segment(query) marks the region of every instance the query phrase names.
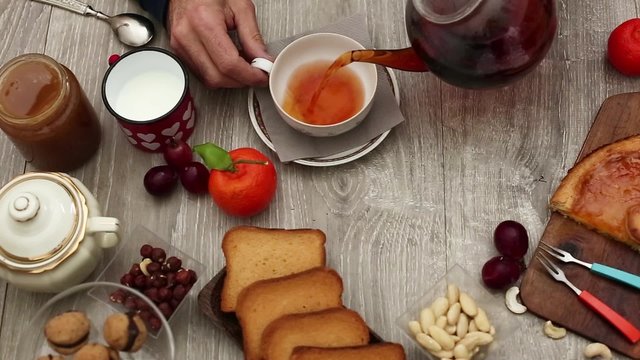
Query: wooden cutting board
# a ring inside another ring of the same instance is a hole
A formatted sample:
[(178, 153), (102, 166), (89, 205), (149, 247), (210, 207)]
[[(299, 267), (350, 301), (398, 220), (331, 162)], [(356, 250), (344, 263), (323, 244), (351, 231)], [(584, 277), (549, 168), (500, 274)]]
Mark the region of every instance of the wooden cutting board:
[[(528, 310), (540, 316), (594, 341), (601, 342), (623, 354), (636, 359), (640, 359), (640, 342), (633, 345), (620, 333), (614, 327), (584, 306), (567, 286), (552, 279), (538, 261), (533, 258), (524, 276), (521, 286), (521, 297)], [(640, 275), (640, 253), (621, 243), (606, 238), (558, 214), (553, 213), (540, 240), (568, 251), (581, 260), (589, 262), (598, 262)], [(609, 97), (602, 105), (584, 143), (577, 160), (581, 159), (597, 148), (623, 138), (640, 133), (640, 93), (629, 93)], [(589, 269), (576, 264), (565, 264), (557, 262), (563, 270), (570, 281), (580, 289), (587, 290), (602, 300), (640, 329), (640, 291), (590, 273)], [(536, 254), (543, 251), (538, 248)]]

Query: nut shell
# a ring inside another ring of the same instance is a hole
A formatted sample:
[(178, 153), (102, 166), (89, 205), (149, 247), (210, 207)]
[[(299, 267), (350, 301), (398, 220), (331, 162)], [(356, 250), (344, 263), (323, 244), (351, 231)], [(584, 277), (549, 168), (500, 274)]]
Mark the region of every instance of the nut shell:
[(125, 352), (136, 352), (142, 347), (148, 335), (148, 331), (141, 317), (137, 314), (129, 313), (130, 314), (118, 313), (109, 316), (104, 323), (103, 332), (105, 341), (114, 349)]
[(64, 355), (69, 355), (74, 353), (87, 343), (89, 336), (91, 324), (89, 320), (83, 312), (75, 311), (71, 311), (57, 315), (52, 318), (45, 324), (44, 333), (47, 340), (51, 348), (57, 352)]

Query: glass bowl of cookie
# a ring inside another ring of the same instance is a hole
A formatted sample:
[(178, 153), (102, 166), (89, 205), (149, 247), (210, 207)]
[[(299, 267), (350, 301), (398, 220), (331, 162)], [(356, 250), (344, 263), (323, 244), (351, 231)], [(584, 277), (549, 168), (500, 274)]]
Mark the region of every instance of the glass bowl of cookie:
[[(146, 359), (171, 360), (175, 359), (175, 345), (173, 333), (159, 308), (148, 298), (138, 291), (117, 283), (105, 282), (89, 282), (72, 287), (51, 298), (43, 307), (39, 309), (20, 338), (17, 353), (26, 359), (59, 360), (72, 358), (76, 360), (90, 359), (95, 360)], [(112, 293), (117, 290), (121, 290), (134, 297), (149, 314), (132, 311), (121, 304), (106, 304), (95, 293)], [(152, 331), (149, 325), (150, 314), (161, 322), (157, 331)]]

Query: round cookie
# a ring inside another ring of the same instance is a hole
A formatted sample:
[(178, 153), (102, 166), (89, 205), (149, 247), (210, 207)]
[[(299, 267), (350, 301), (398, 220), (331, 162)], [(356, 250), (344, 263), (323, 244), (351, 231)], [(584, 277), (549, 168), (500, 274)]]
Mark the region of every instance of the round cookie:
[(73, 357), (73, 360), (119, 360), (120, 358), (118, 352), (114, 350), (97, 343), (91, 343), (85, 345), (76, 352)]
[(123, 313), (117, 313), (109, 316), (105, 321), (103, 331), (105, 341), (114, 349), (125, 352), (135, 352), (139, 350), (146, 340), (148, 332), (143, 320), (139, 315), (132, 313), (125, 314)]
[(59, 355), (54, 355), (50, 354), (48, 355), (44, 355), (37, 358), (37, 360), (64, 360), (64, 358), (63, 357)]
[(64, 355), (69, 355), (74, 353), (84, 345), (88, 341), (91, 325), (89, 320), (83, 312), (75, 311), (70, 311), (58, 315), (48, 320), (44, 329), (45, 336), (51, 348), (57, 352)]

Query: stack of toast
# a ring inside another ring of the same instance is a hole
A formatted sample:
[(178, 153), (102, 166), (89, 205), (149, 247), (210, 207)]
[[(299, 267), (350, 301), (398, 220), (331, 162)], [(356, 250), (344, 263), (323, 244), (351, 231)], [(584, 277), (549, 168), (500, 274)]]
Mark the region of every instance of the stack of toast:
[(370, 338), (369, 328), (358, 313), (344, 307), (342, 303), (343, 284), (339, 274), (326, 266), (325, 235), (322, 231), (311, 229), (287, 230), (243, 226), (231, 229), (226, 234), (222, 243), (227, 269), (221, 296), (221, 309), (226, 312), (235, 312), (242, 329), (245, 360), (307, 360), (358, 359), (363, 360), (384, 359), (388, 360), (405, 359), (404, 350), (401, 345), (392, 343), (369, 344)]

